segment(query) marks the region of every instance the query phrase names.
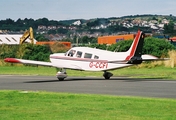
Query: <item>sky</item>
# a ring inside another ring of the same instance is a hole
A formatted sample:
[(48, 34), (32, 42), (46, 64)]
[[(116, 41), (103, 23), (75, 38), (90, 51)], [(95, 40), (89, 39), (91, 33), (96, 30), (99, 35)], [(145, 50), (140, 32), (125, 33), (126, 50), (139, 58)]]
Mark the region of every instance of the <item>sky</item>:
[(176, 0), (1, 0), (0, 5), (0, 20), (5, 20), (9, 18), (13, 20), (29, 18), (31, 18), (35, 20), (41, 18), (47, 18), (50, 20), (55, 20), (59, 21), (61, 20), (80, 19), (88, 19), (99, 18), (120, 17), (130, 15), (142, 15), (146, 14), (159, 15), (168, 15), (173, 14), (171, 15), (176, 16)]

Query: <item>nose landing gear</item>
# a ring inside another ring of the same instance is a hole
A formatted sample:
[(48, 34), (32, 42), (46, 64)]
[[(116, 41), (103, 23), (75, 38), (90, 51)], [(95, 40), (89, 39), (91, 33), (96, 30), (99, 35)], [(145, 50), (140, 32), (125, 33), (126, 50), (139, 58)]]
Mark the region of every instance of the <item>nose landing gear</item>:
[(67, 74), (65, 70), (61, 69), (61, 70), (57, 72), (56, 77), (57, 77), (59, 81), (63, 81), (67, 76)]

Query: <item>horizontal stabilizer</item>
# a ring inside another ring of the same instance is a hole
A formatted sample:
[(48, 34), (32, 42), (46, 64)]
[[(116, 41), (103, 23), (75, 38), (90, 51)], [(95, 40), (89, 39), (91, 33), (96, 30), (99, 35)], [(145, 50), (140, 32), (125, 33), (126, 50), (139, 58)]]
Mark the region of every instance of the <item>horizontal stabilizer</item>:
[(160, 61), (169, 60), (169, 58), (160, 58), (150, 55), (142, 55), (142, 61)]
[[(169, 58), (160, 58), (150, 55), (142, 55), (141, 58), (143, 58), (139, 60), (142, 61), (160, 61), (169, 60)], [(113, 61), (108, 61), (108, 63), (122, 64), (129, 64), (130, 60), (117, 60)], [(136, 61), (137, 61), (137, 60), (136, 59)]]

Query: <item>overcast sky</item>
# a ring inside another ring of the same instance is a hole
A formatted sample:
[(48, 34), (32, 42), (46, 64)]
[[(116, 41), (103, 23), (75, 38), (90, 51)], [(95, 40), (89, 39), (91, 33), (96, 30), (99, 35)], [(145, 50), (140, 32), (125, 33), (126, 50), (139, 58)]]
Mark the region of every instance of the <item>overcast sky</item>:
[(47, 18), (50, 20), (57, 20), (82, 19), (101, 18), (116, 17), (120, 17), (130, 15), (136, 15), (151, 14), (164, 15), (168, 15), (173, 14), (171, 15), (176, 16), (176, 0), (1, 0), (0, 3), (0, 20), (4, 20), (8, 18), (15, 20), (19, 18), (23, 19), (26, 18), (38, 19), (41, 18)]

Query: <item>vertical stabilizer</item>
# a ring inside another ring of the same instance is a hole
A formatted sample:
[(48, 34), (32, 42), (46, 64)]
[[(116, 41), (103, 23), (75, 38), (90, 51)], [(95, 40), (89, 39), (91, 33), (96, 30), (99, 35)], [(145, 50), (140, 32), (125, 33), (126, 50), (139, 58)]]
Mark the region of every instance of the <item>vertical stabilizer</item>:
[(129, 54), (126, 58), (126, 60), (130, 61), (127, 63), (132, 64), (140, 64), (142, 61), (141, 54), (142, 56), (142, 51), (144, 40), (145, 34), (141, 31), (139, 29), (138, 33), (137, 33), (135, 38), (129, 50), (127, 51)]

